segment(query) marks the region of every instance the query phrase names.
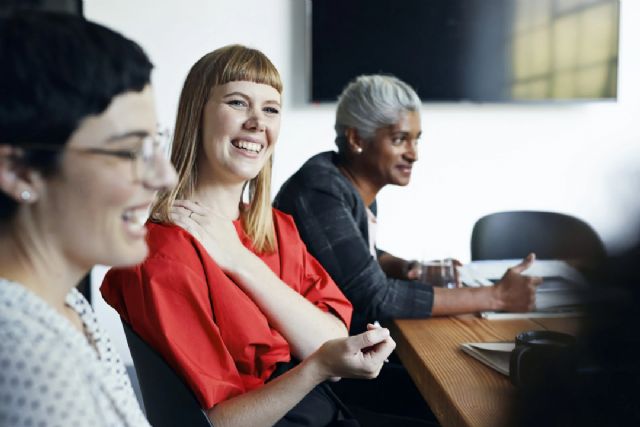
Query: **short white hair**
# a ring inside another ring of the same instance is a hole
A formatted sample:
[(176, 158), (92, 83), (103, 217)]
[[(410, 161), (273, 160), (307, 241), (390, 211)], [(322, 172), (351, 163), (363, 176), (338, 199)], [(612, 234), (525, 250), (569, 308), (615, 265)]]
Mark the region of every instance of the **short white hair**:
[(336, 137), (335, 141), (340, 153), (346, 151), (346, 129), (355, 128), (362, 139), (369, 140), (374, 136), (377, 129), (398, 123), (401, 113), (419, 111), (421, 106), (420, 99), (414, 90), (406, 83), (393, 76), (387, 75), (361, 75), (347, 85), (338, 99), (335, 124)]

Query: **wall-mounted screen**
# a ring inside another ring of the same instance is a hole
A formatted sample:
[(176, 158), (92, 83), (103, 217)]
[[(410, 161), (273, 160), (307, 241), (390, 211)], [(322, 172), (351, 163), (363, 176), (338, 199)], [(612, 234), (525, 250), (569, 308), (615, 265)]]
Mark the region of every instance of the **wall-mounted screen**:
[(8, 13), (9, 11), (22, 10), (37, 10), (55, 12), (69, 13), (83, 16), (83, 4), (82, 0), (0, 0), (0, 13)]
[(311, 0), (312, 61), (311, 101), (322, 102), (334, 101), (347, 83), (357, 75), (373, 73), (393, 74), (412, 85), (424, 101), (464, 101), (487, 102), (617, 99), (618, 38), (619, 30), (619, 0)]

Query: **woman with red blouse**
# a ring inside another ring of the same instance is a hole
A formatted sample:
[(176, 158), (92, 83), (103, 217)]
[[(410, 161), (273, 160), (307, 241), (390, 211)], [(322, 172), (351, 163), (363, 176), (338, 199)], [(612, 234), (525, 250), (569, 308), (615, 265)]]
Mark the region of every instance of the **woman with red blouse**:
[(395, 345), (386, 329), (370, 326), (368, 332), (348, 338), (352, 307), (320, 264), (307, 251), (290, 216), (271, 208), (270, 185), (273, 150), (279, 134), (282, 84), (276, 68), (261, 52), (233, 44), (205, 55), (190, 70), (181, 93), (171, 157), (180, 177), (177, 187), (160, 195), (152, 210), (154, 221), (148, 223), (149, 258), (136, 268), (110, 270), (101, 289), (104, 297), (141, 336), (158, 351), (190, 385), (216, 427), (231, 426), (355, 425), (341, 423), (345, 415), (324, 382), (337, 377), (374, 378)]

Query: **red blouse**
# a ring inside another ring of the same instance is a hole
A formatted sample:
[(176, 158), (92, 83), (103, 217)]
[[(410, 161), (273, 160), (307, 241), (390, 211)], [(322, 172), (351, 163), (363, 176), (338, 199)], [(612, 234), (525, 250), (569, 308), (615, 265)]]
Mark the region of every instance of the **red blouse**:
[[(101, 287), (103, 297), (141, 337), (161, 353), (164, 358), (188, 383), (204, 408), (211, 408), (217, 403), (261, 386), (271, 376), (277, 362), (290, 361), (290, 348), (283, 336), (269, 325), (268, 320), (255, 303), (226, 275), (195, 238), (178, 226), (147, 223), (150, 255), (140, 266), (123, 269), (110, 269)], [(273, 209), (277, 244), (277, 249), (273, 254), (258, 255), (280, 279), (322, 310), (331, 312), (342, 320), (348, 329), (351, 317), (352, 307), (325, 270), (307, 251), (290, 216)], [(251, 241), (242, 228), (240, 222), (236, 220), (235, 225), (243, 245), (252, 250)]]

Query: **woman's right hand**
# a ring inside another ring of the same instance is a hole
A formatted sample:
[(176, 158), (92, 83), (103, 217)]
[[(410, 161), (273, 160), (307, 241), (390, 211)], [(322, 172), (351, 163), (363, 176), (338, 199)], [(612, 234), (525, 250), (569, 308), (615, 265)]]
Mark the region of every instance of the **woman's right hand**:
[(375, 327), (358, 335), (326, 341), (319, 349), (308, 358), (306, 362), (316, 364), (320, 381), (331, 380), (337, 381), (341, 378), (350, 378), (369, 379), (377, 377), (385, 361), (394, 349), (396, 345), (386, 328)]
[(524, 312), (534, 310), (535, 306), (536, 289), (543, 281), (541, 277), (523, 275), (522, 273), (530, 267), (535, 262), (535, 254), (531, 253), (519, 264), (508, 269), (499, 282), (491, 288), (487, 288), (493, 291), (497, 302), (496, 309), (504, 311)]
[(190, 200), (176, 200), (170, 210), (170, 217), (173, 222), (187, 231), (201, 243), (209, 254), (224, 271), (234, 271), (241, 257), (248, 252), (240, 240), (232, 221), (221, 216), (212, 209)]
[(314, 387), (323, 382), (332, 379), (336, 380), (342, 377), (368, 379), (376, 377), (383, 365), (384, 361), (395, 347), (395, 343), (391, 338), (388, 330), (371, 325), (372, 329), (360, 335), (334, 339), (327, 341), (295, 367), (262, 386), (219, 403), (207, 411), (214, 425), (237, 426), (272, 426), (305, 397)]

